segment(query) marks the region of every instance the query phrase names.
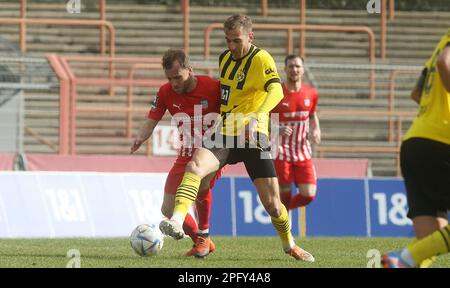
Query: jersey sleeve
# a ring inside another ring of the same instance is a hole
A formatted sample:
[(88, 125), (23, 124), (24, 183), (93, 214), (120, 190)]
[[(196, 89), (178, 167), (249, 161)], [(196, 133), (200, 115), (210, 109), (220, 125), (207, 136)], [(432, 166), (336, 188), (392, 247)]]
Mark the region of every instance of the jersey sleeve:
[(148, 114), (148, 119), (156, 120), (157, 121), (161, 120), (167, 109), (164, 100), (165, 91), (161, 86), (155, 98), (152, 102), (151, 107)]
[(265, 51), (261, 51), (262, 53), (261, 54), (257, 59), (259, 65), (256, 65), (256, 68), (260, 70), (256, 72), (259, 79), (261, 79), (261, 85), (263, 90), (267, 92), (268, 90), (268, 86), (272, 83), (279, 83), (281, 84), (280, 78), (278, 74), (277, 69), (275, 62), (270, 54)]

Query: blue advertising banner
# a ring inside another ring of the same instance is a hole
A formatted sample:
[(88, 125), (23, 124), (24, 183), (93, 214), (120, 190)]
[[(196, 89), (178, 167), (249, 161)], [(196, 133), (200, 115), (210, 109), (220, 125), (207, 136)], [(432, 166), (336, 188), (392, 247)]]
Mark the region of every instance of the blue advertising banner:
[(306, 209), (306, 234), (309, 236), (367, 236), (367, 220), (365, 195), (364, 190), (365, 186), (364, 179), (318, 179), (318, 185), (317, 194), (315, 200), (308, 205)]
[[(237, 235), (252, 236), (275, 236), (277, 233), (272, 224), (270, 215), (265, 210), (256, 191), (255, 187), (248, 177), (235, 177), (230, 180), (234, 182), (236, 220), (236, 229)], [(291, 214), (292, 230), (293, 235), (298, 235), (299, 231), (298, 218), (298, 209), (294, 209)]]
[[(160, 211), (167, 174), (149, 173), (103, 173), (57, 172), (0, 172), (0, 238), (107, 237), (127, 237), (135, 226), (145, 223), (158, 225), (163, 217)], [(413, 236), (411, 220), (407, 218), (407, 200), (403, 180), (399, 178), (359, 178), (353, 179), (331, 178), (318, 179), (318, 189), (315, 200), (306, 207), (306, 236), (333, 236), (380, 237), (391, 236), (406, 237)], [(210, 231), (213, 235), (236, 236), (275, 236), (276, 232), (271, 222), (271, 218), (265, 210), (249, 177), (232, 177), (226, 176), (219, 179), (214, 187), (210, 223)], [(299, 235), (301, 229), (300, 209), (294, 209), (290, 211), (293, 235)]]
[(376, 178), (368, 180), (368, 184), (370, 208), (370, 226), (371, 236), (414, 236), (412, 225), (412, 221), (407, 216), (408, 206), (404, 183), (402, 179), (384, 178)]
[(236, 235), (235, 224), (235, 214), (233, 210), (232, 202), (232, 190), (231, 186), (232, 182), (232, 178), (228, 177), (220, 177), (216, 182), (212, 194), (212, 203), (210, 219), (210, 233), (214, 235), (221, 235), (225, 236)]

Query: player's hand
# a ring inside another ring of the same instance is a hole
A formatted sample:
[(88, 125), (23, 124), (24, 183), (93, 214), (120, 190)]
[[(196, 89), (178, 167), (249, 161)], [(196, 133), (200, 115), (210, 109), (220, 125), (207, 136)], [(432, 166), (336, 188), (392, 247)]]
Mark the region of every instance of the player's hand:
[(283, 136), (289, 136), (293, 133), (293, 129), (291, 127), (287, 126), (282, 126), (278, 129), (280, 130), (280, 134)]
[(137, 138), (135, 138), (131, 146), (130, 150), (130, 154), (132, 154), (139, 149), (140, 145), (141, 146), (143, 142), (141, 139)]
[(320, 144), (321, 142), (321, 133), (320, 129), (313, 129), (313, 139), (315, 144)]
[(248, 125), (248, 137), (249, 143), (256, 143), (257, 139), (255, 138), (257, 134), (258, 120), (255, 118), (250, 118)]

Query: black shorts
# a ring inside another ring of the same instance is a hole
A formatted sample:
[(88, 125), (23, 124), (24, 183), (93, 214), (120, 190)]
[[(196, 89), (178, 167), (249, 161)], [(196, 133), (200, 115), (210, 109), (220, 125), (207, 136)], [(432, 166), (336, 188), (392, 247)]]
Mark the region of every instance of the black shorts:
[(221, 168), (228, 164), (232, 165), (243, 161), (248, 174), (252, 181), (258, 178), (268, 178), (277, 177), (270, 149), (269, 141), (267, 136), (259, 132), (256, 137), (256, 143), (250, 144), (241, 137), (237, 136), (227, 136), (217, 133), (211, 137), (214, 144), (204, 145), (209, 150), (213, 153), (220, 163), (220, 168)]
[(400, 157), (402, 174), (405, 182), (409, 207), (408, 216), (411, 219), (417, 216), (430, 216), (447, 218), (447, 212), (450, 208), (450, 145), (428, 139), (418, 138), (412, 138), (403, 142), (401, 146)]

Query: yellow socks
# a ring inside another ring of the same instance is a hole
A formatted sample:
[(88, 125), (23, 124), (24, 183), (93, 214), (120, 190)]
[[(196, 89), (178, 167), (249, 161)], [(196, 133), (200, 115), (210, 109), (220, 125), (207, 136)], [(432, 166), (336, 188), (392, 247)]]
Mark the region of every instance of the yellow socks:
[(415, 263), (421, 263), (429, 258), (443, 254), (448, 253), (450, 248), (450, 225), (448, 225), (443, 228), (420, 240), (414, 242), (407, 246), (407, 248), (411, 255)]
[(200, 177), (194, 174), (186, 171), (181, 182), (177, 189), (175, 200), (175, 204), (173, 216), (172, 218), (181, 224), (184, 222), (184, 219), (190, 207), (195, 200), (198, 192), (201, 181)]
[[(436, 259), (438, 257), (434, 256), (432, 257), (431, 257), (422, 261), (418, 266), (420, 268), (429, 268)], [(416, 239), (409, 245), (414, 244), (418, 241), (420, 240)]]
[(289, 215), (284, 205), (282, 203), (282, 211), (281, 215), (277, 218), (273, 217), (271, 217), (272, 223), (275, 228), (277, 231), (282, 242), (283, 250), (287, 251), (295, 245), (293, 235), (292, 237), (291, 230), (291, 226), (289, 218)]

